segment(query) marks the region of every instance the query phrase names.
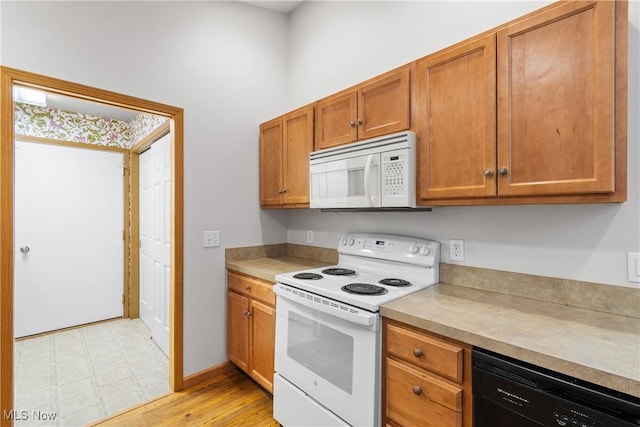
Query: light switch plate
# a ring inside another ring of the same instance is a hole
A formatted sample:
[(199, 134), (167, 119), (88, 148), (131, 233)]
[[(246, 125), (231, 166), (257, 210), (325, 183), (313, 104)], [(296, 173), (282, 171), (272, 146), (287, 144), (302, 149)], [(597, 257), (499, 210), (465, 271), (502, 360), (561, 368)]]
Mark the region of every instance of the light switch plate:
[(208, 247), (216, 247), (220, 246), (220, 231), (204, 231), (203, 236), (203, 247), (207, 248)]
[(640, 253), (636, 252), (627, 252), (627, 260), (628, 276), (627, 280), (630, 282), (640, 283)]

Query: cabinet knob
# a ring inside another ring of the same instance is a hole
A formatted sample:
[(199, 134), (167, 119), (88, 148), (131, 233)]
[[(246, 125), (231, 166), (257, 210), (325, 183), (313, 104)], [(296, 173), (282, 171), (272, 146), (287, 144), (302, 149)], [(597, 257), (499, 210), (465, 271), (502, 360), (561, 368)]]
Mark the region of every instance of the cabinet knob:
[(498, 170), (499, 175), (503, 176), (507, 175), (509, 171), (508, 170), (506, 167), (503, 167)]
[(422, 394), (422, 388), (419, 386), (413, 386), (412, 390), (414, 395), (419, 396)]
[(349, 125), (352, 129), (353, 128), (356, 126), (356, 122), (355, 122), (351, 120), (349, 123)]
[(250, 316), (253, 314), (249, 311), (245, 311), (243, 314), (248, 317), (249, 316)]
[(418, 348), (415, 348), (413, 351), (413, 355), (417, 358), (421, 358), (423, 354), (422, 350)]
[(489, 177), (493, 176), (493, 170), (489, 169), (485, 169), (483, 172), (483, 174), (485, 177)]
[(245, 285), (245, 290), (248, 291), (252, 290), (251, 289), (251, 287), (247, 285), (246, 287)]
[(361, 119), (357, 119), (356, 124), (357, 126), (358, 124), (358, 126), (363, 124), (363, 120)]

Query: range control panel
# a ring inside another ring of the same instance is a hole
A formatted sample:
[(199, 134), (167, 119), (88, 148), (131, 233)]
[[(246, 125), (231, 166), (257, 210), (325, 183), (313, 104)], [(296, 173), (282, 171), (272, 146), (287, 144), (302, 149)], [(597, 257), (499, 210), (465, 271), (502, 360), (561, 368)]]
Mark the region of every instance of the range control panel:
[(428, 265), (432, 266), (439, 262), (440, 243), (438, 242), (413, 237), (383, 234), (346, 234), (341, 238), (338, 249), (338, 253), (402, 262), (427, 266)]

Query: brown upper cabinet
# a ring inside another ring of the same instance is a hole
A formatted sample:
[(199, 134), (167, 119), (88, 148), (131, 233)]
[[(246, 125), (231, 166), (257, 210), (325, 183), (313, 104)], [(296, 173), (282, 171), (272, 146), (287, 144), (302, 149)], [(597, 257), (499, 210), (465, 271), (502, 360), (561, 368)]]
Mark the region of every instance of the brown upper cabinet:
[(409, 129), (410, 125), (411, 106), (410, 99), (410, 85), (411, 65), (407, 65), (367, 81), (353, 88), (342, 91), (317, 102), (316, 107), (316, 149), (322, 149), (394, 132)]
[(314, 140), (314, 105), (309, 105), (264, 123), (260, 127), (260, 201), (261, 207), (308, 207), (309, 201), (309, 153), (313, 150)]
[(528, 203), (609, 201), (618, 202), (626, 200), (626, 42), (627, 2), (593, 1), (558, 3), (499, 28), (495, 31), (428, 56), (417, 63), (419, 157), (418, 162), (418, 204)]
[(494, 175), (496, 156), (496, 85), (495, 80), (496, 38), (494, 33), (465, 44), (427, 57), (417, 62), (418, 112), (419, 155), (417, 162), (419, 173), (419, 199), (428, 199), (496, 196)]

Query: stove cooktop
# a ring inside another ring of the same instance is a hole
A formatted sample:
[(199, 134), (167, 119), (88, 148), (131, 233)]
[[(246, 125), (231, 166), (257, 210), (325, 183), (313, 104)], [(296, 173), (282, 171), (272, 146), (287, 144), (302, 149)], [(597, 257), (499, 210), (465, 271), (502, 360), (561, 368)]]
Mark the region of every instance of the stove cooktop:
[(373, 312), (379, 311), (379, 307), (383, 304), (432, 285), (438, 282), (439, 252), (440, 245), (436, 242), (403, 236), (372, 234), (349, 234), (342, 237), (338, 248), (339, 260), (337, 265), (276, 275), (277, 282)]

